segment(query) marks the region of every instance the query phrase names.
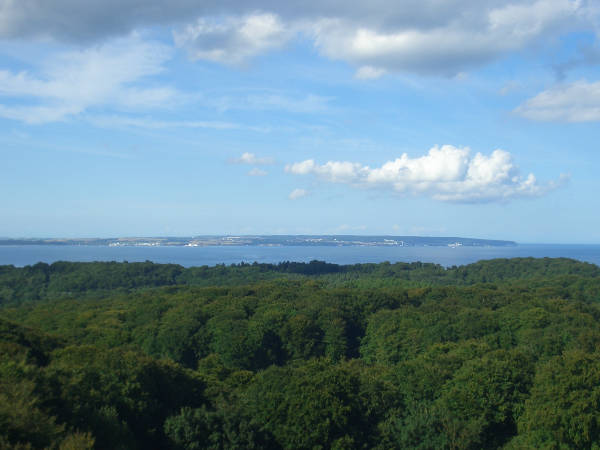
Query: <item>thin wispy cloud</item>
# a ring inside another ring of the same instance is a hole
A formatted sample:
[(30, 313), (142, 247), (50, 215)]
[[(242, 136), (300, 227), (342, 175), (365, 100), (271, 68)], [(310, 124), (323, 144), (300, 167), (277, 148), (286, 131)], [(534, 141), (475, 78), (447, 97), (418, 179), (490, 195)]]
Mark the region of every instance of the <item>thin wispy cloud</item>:
[(538, 121), (575, 122), (587, 122), (600, 121), (600, 81), (594, 82), (581, 81), (557, 85), (538, 94), (525, 102), (515, 109), (515, 113), (525, 118)]
[(534, 175), (521, 176), (509, 153), (503, 150), (495, 150), (488, 156), (478, 153), (471, 155), (470, 149), (445, 145), (441, 147), (432, 147), (425, 156), (411, 158), (406, 153), (396, 159), (374, 168), (356, 162), (344, 161), (330, 161), (320, 165), (311, 159), (287, 165), (284, 171), (294, 175), (312, 175), (325, 182), (345, 184), (357, 187), (387, 189), (400, 194), (426, 196), (442, 201), (470, 203), (481, 202), (507, 201), (516, 198), (541, 196), (565, 182), (565, 176), (556, 181), (544, 184), (539, 183)]
[(240, 123), (221, 121), (203, 121), (191, 120), (187, 121), (167, 120), (159, 120), (147, 117), (141, 116), (107, 115), (86, 115), (85, 118), (88, 122), (96, 126), (111, 128), (128, 128), (157, 129), (182, 128), (195, 129), (207, 129), (227, 131), (236, 130), (241, 130), (268, 133), (271, 129), (264, 127), (257, 127)]
[(387, 70), (371, 66), (361, 66), (356, 72), (355, 77), (358, 79), (366, 80), (379, 78), (385, 74)]
[(206, 104), (222, 112), (233, 110), (272, 111), (285, 111), (291, 113), (305, 114), (324, 113), (331, 111), (331, 103), (334, 97), (327, 97), (314, 94), (293, 95), (289, 93), (273, 91), (262, 91), (264, 92), (253, 93), (236, 96), (225, 96), (218, 98), (205, 100)]
[(299, 188), (295, 188), (289, 195), (288, 198), (291, 200), (297, 200), (301, 198), (305, 197), (308, 195), (308, 191), (304, 189)]
[(259, 157), (252, 153), (248, 152), (244, 152), (240, 157), (228, 159), (231, 164), (261, 165), (267, 165), (274, 164), (274, 159), (270, 157)]
[(508, 82), (507, 82), (499, 89), (498, 93), (502, 96), (504, 96), (517, 92), (523, 88), (523, 84), (518, 81), (512, 80)]
[(252, 168), (248, 173), (249, 176), (258, 177), (260, 177), (268, 175), (268, 172), (262, 169), (258, 168)]
[(176, 101), (179, 94), (175, 88), (158, 84), (146, 83), (148, 79), (164, 70), (164, 65), (171, 56), (171, 50), (163, 44), (143, 41), (136, 37), (120, 39), (103, 45), (77, 51), (69, 51), (51, 55), (39, 65), (35, 73), (0, 70), (0, 116), (33, 124), (58, 121), (80, 114), (96, 107), (110, 106), (117, 109), (129, 111), (144, 109), (162, 108)]

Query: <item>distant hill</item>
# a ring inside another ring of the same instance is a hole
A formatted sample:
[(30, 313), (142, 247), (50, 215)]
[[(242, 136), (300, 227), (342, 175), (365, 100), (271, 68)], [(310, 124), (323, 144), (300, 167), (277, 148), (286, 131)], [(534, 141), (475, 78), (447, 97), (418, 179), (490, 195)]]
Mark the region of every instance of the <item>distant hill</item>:
[(243, 235), (236, 236), (229, 235), (223, 236), (165, 237), (129, 237), (107, 238), (39, 238), (15, 239), (0, 239), (0, 245), (91, 245), (114, 246), (449, 246), (453, 247), (464, 246), (515, 246), (517, 242), (504, 240), (493, 240), (458, 237), (391, 236), (387, 235), (368, 236), (352, 235)]

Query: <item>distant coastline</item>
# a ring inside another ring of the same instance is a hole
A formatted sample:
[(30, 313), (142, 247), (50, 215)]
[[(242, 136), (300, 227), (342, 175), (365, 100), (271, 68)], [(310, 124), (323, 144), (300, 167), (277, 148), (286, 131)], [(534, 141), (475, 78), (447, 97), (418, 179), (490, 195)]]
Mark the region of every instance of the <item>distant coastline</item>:
[(243, 246), (342, 246), (423, 247), (427, 246), (458, 247), (499, 247), (516, 246), (517, 242), (505, 240), (494, 240), (457, 237), (392, 236), (388, 235), (367, 236), (355, 235), (235, 235), (210, 236), (206, 235), (189, 237), (128, 237), (106, 238), (26, 238), (18, 239), (0, 238), (0, 246), (31, 245), (105, 246), (114, 247), (130, 246), (135, 247), (160, 246), (183, 247)]

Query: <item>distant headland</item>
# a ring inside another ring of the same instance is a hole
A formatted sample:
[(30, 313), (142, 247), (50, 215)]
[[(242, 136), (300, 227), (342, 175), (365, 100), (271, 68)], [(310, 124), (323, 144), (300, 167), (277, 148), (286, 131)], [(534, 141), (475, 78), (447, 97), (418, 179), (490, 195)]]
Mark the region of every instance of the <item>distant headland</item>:
[(26, 238), (18, 239), (0, 238), (0, 245), (75, 245), (98, 246), (181, 246), (194, 247), (217, 246), (404, 246), (413, 247), (424, 246), (473, 247), (490, 246), (497, 247), (516, 246), (517, 242), (505, 240), (494, 240), (457, 237), (392, 236), (388, 235), (367, 236), (359, 235), (235, 235), (211, 236), (205, 235), (189, 237), (128, 237), (106, 238)]

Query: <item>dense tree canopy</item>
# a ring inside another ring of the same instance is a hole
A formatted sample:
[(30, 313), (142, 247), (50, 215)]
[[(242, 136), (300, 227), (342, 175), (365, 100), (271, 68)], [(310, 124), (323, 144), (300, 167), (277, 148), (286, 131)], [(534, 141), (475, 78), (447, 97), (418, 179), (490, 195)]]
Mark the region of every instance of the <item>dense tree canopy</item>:
[(434, 264), (368, 264), (345, 266), (322, 263), (249, 264), (194, 268), (148, 263), (58, 263), (20, 268), (0, 266), (0, 448), (172, 448), (176, 449), (227, 448), (382, 448), (599, 448), (600, 436), (600, 269), (594, 265), (563, 259), (516, 259), (484, 261), (472, 265), (445, 269)]

